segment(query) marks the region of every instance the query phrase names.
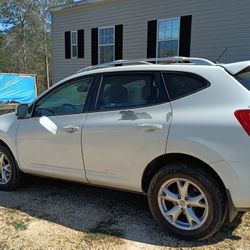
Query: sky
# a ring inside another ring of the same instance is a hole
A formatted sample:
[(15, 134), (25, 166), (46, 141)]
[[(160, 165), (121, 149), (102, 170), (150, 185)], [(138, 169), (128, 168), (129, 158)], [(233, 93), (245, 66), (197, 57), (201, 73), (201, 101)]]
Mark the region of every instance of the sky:
[(9, 28), (12, 26), (10, 25), (6, 25), (8, 26), (4, 25), (6, 24), (0, 23), (0, 32), (6, 30), (4, 29)]
[(0, 31), (3, 31), (4, 30), (4, 26), (0, 23)]

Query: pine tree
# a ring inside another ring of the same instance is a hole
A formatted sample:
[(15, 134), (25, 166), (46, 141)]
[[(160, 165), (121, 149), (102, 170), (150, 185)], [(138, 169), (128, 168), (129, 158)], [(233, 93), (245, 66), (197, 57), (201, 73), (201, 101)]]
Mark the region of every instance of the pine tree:
[(37, 78), (38, 92), (40, 93), (46, 89), (51, 83), (51, 21), (49, 7), (56, 5), (73, 2), (73, 0), (38, 0), (34, 1), (30, 0), (6, 0), (2, 1), (0, 0), (0, 22), (5, 29), (0, 34), (0, 72), (36, 74)]

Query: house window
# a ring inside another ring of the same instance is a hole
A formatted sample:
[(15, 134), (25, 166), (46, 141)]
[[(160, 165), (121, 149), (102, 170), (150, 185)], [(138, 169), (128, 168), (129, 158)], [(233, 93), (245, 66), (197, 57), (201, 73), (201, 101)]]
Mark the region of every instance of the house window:
[(99, 28), (99, 63), (105, 63), (110, 62), (114, 60), (115, 41), (114, 37), (115, 31), (114, 27), (107, 27), (103, 28)]
[(158, 34), (157, 39), (158, 37), (157, 44), (157, 55), (159, 58), (177, 56), (179, 53), (179, 46), (180, 26), (180, 18), (171, 18), (173, 19), (159, 20), (158, 23)]
[(77, 31), (72, 31), (71, 34), (71, 52), (72, 58), (77, 58), (78, 53), (77, 48), (78, 47), (77, 40)]

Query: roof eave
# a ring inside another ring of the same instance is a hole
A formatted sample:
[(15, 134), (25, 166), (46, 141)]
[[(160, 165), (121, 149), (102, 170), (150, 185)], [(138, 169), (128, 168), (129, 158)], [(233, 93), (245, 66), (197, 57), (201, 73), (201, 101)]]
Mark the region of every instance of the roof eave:
[(55, 6), (50, 8), (50, 12), (55, 12), (63, 10), (77, 7), (81, 6), (90, 5), (88, 4), (93, 4), (105, 1), (106, 0), (83, 0), (81, 1), (72, 3), (64, 5)]

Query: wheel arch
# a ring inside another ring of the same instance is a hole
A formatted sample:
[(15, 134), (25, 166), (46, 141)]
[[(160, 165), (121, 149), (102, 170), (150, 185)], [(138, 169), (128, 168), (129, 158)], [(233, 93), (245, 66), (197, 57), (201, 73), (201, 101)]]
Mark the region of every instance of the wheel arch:
[(211, 175), (220, 186), (226, 193), (226, 188), (224, 183), (220, 176), (219, 175), (213, 168), (203, 161), (193, 156), (181, 153), (168, 153), (170, 154), (166, 154), (159, 156), (150, 162), (145, 169), (142, 177), (141, 186), (144, 193), (147, 193), (149, 188), (150, 183), (153, 177), (160, 169), (168, 164), (176, 162), (187, 162), (198, 163), (193, 165), (195, 166), (199, 165), (199, 168), (202, 168), (202, 170)]
[(0, 140), (0, 145), (1, 145), (7, 148), (10, 152), (14, 158), (15, 159), (16, 159), (15, 155), (10, 147), (6, 142), (1, 139)]

